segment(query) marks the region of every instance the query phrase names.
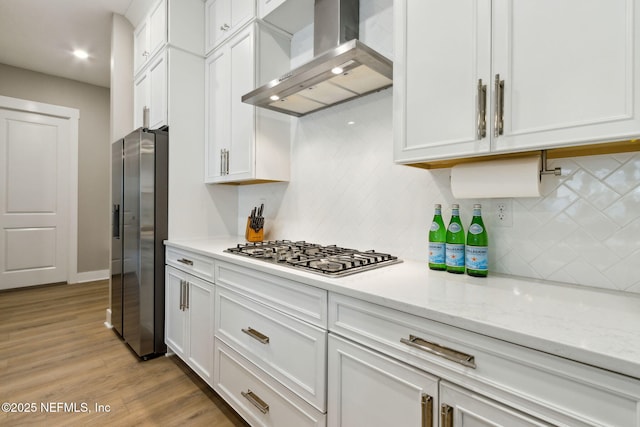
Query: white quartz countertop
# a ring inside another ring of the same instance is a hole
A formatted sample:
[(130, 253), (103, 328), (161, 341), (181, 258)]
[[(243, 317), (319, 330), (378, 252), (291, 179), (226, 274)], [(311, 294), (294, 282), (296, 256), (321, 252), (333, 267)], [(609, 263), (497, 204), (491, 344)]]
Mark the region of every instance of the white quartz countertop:
[(165, 245), (192, 251), (218, 259), (249, 267), (330, 291), (350, 296), (471, 331), (640, 379), (640, 296), (502, 275), (491, 275), (485, 279), (428, 270), (426, 262), (407, 260), (401, 263), (340, 278), (331, 278), (222, 251), (244, 241), (236, 238), (180, 241), (167, 241)]

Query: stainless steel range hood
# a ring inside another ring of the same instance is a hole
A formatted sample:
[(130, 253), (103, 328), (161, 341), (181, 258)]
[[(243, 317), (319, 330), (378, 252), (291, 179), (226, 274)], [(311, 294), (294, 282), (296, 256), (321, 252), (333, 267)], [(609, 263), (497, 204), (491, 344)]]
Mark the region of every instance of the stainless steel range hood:
[(242, 102), (292, 115), (298, 117), (390, 87), (392, 83), (393, 65), (390, 60), (357, 40), (359, 33), (359, 0), (315, 0), (314, 13), (314, 59), (282, 76), (242, 96)]

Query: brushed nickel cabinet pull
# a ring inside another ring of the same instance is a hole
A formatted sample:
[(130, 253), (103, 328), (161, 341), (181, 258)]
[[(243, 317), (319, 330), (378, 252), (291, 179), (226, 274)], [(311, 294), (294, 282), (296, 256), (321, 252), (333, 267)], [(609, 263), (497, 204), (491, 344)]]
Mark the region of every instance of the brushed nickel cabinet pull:
[(269, 342), (269, 337), (250, 327), (241, 329), (244, 333), (248, 335), (257, 340), (263, 344), (268, 344)]
[(185, 310), (188, 309), (189, 309), (190, 289), (189, 282), (187, 281), (185, 281)]
[(220, 152), (220, 169), (219, 171), (221, 176), (224, 175), (224, 149), (221, 149)]
[(249, 388), (246, 393), (242, 390), (241, 395), (251, 402), (254, 406), (260, 410), (263, 414), (267, 414), (269, 411), (269, 405), (266, 403), (253, 392)]
[(193, 261), (190, 260), (185, 258), (181, 258), (176, 261), (182, 263), (186, 265), (193, 266)]
[(433, 397), (426, 394), (424, 392), (421, 397), (422, 417), (422, 427), (433, 427)]
[(427, 341), (411, 334), (408, 339), (402, 338), (400, 342), (407, 345), (444, 358), (470, 368), (476, 368), (475, 357), (441, 345)]
[(486, 137), (486, 100), (487, 86), (482, 84), (482, 79), (478, 79), (477, 96), (477, 139), (482, 139)]
[(225, 175), (228, 175), (229, 173), (229, 167), (230, 159), (229, 161), (230, 153), (228, 149), (226, 149), (225, 152)]
[(495, 80), (495, 90), (496, 100), (495, 107), (494, 136), (497, 137), (503, 134), (504, 128), (504, 80), (500, 80), (500, 75), (496, 73)]
[(441, 413), (440, 411), (441, 419), (441, 424), (440, 422), (441, 427), (453, 427), (453, 408), (450, 406), (442, 403), (441, 408)]
[(180, 280), (180, 300), (179, 307), (182, 312), (184, 309), (184, 280)]

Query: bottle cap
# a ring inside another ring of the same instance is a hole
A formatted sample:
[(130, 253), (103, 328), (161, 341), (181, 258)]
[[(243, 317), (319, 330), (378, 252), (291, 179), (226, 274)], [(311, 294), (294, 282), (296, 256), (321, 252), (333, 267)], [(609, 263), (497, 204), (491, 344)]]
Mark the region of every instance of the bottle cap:
[(435, 209), (441, 209), (441, 204), (436, 204), (434, 205)]
[(459, 205), (457, 204), (452, 204), (452, 209), (459, 209)]
[(481, 204), (474, 204), (474, 209), (481, 209)]

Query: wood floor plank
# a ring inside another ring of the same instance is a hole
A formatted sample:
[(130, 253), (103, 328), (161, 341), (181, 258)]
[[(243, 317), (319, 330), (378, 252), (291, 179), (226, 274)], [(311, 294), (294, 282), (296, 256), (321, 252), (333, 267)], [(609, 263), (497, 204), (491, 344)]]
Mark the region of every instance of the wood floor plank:
[[(161, 356), (147, 361), (141, 361), (114, 332), (104, 326), (105, 311), (108, 304), (108, 281), (98, 281), (85, 284), (44, 286), (5, 291), (0, 291), (0, 402), (12, 402), (22, 413), (0, 411), (0, 426), (86, 426), (201, 426), (230, 427), (247, 425), (229, 406), (178, 358)], [(35, 404), (35, 412), (24, 413), (24, 404)]]

